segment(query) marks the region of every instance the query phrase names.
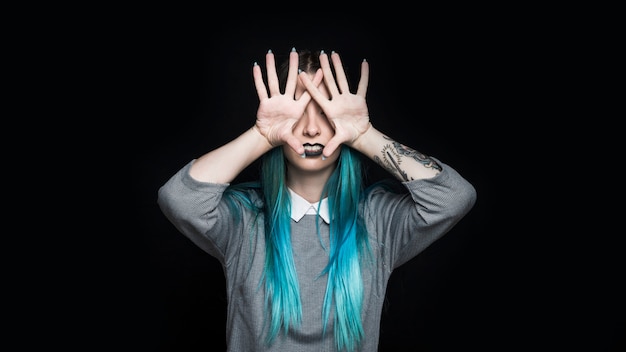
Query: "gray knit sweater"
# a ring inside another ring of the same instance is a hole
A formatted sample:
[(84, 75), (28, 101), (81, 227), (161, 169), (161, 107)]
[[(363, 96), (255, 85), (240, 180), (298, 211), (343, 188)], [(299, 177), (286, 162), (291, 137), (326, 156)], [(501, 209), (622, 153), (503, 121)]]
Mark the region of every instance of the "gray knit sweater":
[[(199, 182), (188, 175), (192, 160), (180, 170), (158, 190), (158, 203), (165, 215), (179, 231), (201, 248), (221, 262), (226, 278), (228, 304), (227, 325), (227, 351), (239, 352), (244, 351), (313, 352), (336, 351), (332, 330), (332, 320), (327, 328), (327, 333), (322, 337), (322, 307), (326, 284), (326, 276), (318, 277), (328, 261), (327, 249), (329, 229), (323, 221), (319, 221), (323, 248), (316, 231), (316, 215), (305, 215), (299, 222), (291, 221), (292, 241), (295, 263), (300, 286), (303, 314), (301, 327), (292, 330), (285, 336), (280, 335), (269, 348), (264, 345), (264, 294), (259, 287), (265, 256), (263, 218), (258, 223), (254, 236), (249, 233), (254, 220), (250, 211), (243, 209), (243, 219), (236, 222), (222, 198), (222, 194), (228, 185)], [(388, 280), (394, 269), (414, 257), (447, 232), (472, 208), (476, 200), (475, 188), (449, 166), (440, 162), (444, 170), (433, 178), (402, 183), (409, 191), (404, 194), (389, 193), (381, 189), (371, 192), (362, 207), (375, 260), (373, 267), (363, 267), (364, 295), (362, 316), (365, 333), (365, 339), (359, 351), (377, 351), (381, 314)]]

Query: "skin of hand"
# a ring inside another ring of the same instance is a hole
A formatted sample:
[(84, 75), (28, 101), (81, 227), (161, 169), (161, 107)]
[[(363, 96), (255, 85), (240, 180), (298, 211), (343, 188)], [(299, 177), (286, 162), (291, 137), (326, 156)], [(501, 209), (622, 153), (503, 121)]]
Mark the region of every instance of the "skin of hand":
[[(284, 94), (280, 93), (279, 82), (276, 70), (274, 55), (270, 50), (266, 55), (267, 90), (263, 80), (261, 69), (257, 64), (253, 65), (253, 73), (254, 81), (259, 100), (259, 106), (257, 110), (257, 117), (255, 126), (261, 135), (265, 137), (272, 146), (287, 144), (298, 154), (304, 154), (304, 148), (301, 142), (293, 133), (293, 126), (303, 114), (307, 105), (312, 98), (306, 90), (296, 99), (296, 89), (298, 77), (298, 53), (294, 51), (290, 52), (288, 76)], [(322, 71), (318, 70), (312, 80), (308, 82), (314, 87), (321, 83), (323, 77)]]
[(315, 81), (316, 75), (313, 81), (304, 73), (299, 74), (300, 80), (305, 87), (308, 93), (320, 106), (331, 123), (335, 131), (335, 135), (326, 145), (323, 151), (323, 156), (329, 156), (343, 143), (350, 146), (371, 127), (367, 103), (365, 98), (367, 90), (369, 77), (369, 63), (364, 60), (361, 65), (361, 75), (356, 94), (350, 92), (348, 81), (344, 71), (340, 57), (338, 53), (334, 52), (330, 54), (337, 77), (335, 81), (330, 66), (328, 56), (325, 52), (320, 55), (320, 62), (322, 69), (325, 86), (330, 94), (329, 98), (321, 92)]

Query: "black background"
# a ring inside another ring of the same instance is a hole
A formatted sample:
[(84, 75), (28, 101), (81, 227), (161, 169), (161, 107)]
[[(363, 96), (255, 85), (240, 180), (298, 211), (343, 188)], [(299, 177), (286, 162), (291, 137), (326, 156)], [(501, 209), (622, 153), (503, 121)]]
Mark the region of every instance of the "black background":
[[(422, 17), (373, 15), (321, 17), (306, 13), (289, 15), (245, 14), (220, 18), (215, 12), (205, 20), (158, 18), (139, 23), (124, 41), (130, 54), (123, 72), (127, 75), (121, 98), (133, 107), (124, 113), (131, 174), (131, 228), (118, 243), (119, 273), (115, 304), (118, 336), (123, 338), (122, 346), (144, 351), (220, 351), (225, 349), (225, 293), (223, 272), (217, 261), (193, 245), (166, 220), (156, 205), (157, 189), (189, 160), (226, 143), (253, 124), (258, 101), (250, 71), (255, 60), (264, 67), (264, 53), (271, 48), (278, 58), (287, 56), (292, 47), (339, 51), (355, 87), (359, 64), (364, 57), (371, 64), (368, 97), (372, 124), (396, 140), (452, 165), (477, 188), (478, 200), (473, 210), (450, 232), (415, 259), (393, 272), (382, 317), (380, 351), (559, 350), (580, 346), (595, 351), (611, 351), (623, 348), (624, 320), (613, 249), (595, 245), (571, 223), (573, 214), (561, 214), (564, 171), (549, 166), (560, 150), (546, 125), (554, 110), (544, 104), (554, 103), (562, 56), (558, 54), (560, 35), (554, 32), (537, 32), (535, 24), (512, 17), (451, 19), (424, 23)], [(255, 177), (254, 165), (237, 178), (242, 180)], [(370, 170), (373, 179), (386, 175), (372, 163)]]

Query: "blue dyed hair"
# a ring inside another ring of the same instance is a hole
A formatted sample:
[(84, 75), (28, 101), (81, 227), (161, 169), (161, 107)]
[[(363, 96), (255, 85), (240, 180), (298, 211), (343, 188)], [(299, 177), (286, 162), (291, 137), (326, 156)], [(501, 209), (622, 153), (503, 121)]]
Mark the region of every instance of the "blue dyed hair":
[[(361, 314), (363, 299), (363, 283), (361, 273), (362, 267), (371, 260), (371, 251), (365, 226), (359, 212), (359, 205), (364, 195), (361, 158), (352, 148), (342, 145), (336, 167), (326, 184), (322, 194), (327, 196), (330, 216), (330, 226), (329, 257), (328, 264), (320, 275), (327, 275), (327, 285), (323, 305), (323, 318), (324, 334), (330, 318), (334, 323), (334, 336), (338, 349), (352, 351), (358, 347), (364, 336)], [(264, 273), (261, 284), (265, 290), (265, 303), (267, 318), (269, 325), (266, 341), (269, 345), (280, 332), (287, 333), (290, 326), (299, 326), (302, 318), (302, 307), (298, 280), (291, 246), (290, 219), (290, 196), (286, 183), (286, 166), (282, 147), (278, 147), (263, 155), (259, 183), (248, 183), (230, 186), (225, 193), (225, 198), (232, 207), (235, 214), (239, 214), (236, 203), (243, 204), (265, 217), (265, 232), (266, 254)], [(263, 207), (255, 206), (244, 190), (251, 187), (257, 189), (262, 195), (264, 202)], [(334, 316), (330, 317), (334, 307)]]

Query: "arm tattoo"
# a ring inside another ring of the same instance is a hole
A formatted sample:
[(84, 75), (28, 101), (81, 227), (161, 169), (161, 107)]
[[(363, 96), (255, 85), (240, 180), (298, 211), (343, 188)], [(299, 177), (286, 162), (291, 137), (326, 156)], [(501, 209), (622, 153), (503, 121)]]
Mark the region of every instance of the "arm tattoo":
[(384, 138), (388, 140), (392, 143), (385, 145), (381, 151), (382, 157), (375, 156), (373, 160), (391, 173), (395, 175), (403, 181), (408, 181), (412, 180), (402, 168), (401, 165), (404, 157), (409, 157), (428, 168), (431, 168), (440, 171), (442, 170), (441, 166), (434, 160), (428, 156), (411, 148), (394, 141), (388, 137), (384, 135)]

